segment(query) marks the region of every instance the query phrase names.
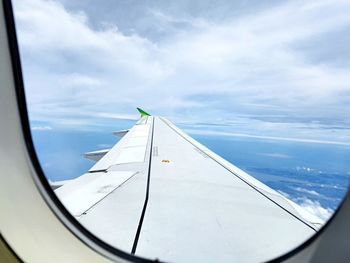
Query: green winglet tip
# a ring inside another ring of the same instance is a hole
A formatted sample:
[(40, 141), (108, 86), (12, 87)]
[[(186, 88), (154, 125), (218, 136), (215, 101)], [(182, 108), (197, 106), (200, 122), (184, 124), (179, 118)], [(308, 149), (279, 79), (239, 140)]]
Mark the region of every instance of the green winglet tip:
[(151, 115), (140, 108), (137, 108), (137, 109), (141, 115), (141, 117), (147, 116), (151, 116)]

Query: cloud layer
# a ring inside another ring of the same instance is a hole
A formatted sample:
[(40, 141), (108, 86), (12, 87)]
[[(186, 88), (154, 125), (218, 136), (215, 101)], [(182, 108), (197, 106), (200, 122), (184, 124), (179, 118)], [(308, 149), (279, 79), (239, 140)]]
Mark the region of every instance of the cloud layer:
[(325, 222), (333, 215), (334, 211), (329, 208), (325, 208), (321, 206), (319, 202), (310, 200), (310, 199), (305, 198), (299, 203), (300, 205), (300, 206), (307, 210), (309, 212), (317, 216)]
[[(96, 123), (101, 119), (120, 115), (135, 118), (134, 108), (139, 105), (159, 115), (165, 115), (175, 120), (187, 120), (191, 122), (235, 122), (238, 118), (243, 124), (233, 126), (237, 130), (251, 122), (255, 125), (249, 131), (256, 130), (268, 136), (275, 136), (291, 128), (298, 137), (310, 139), (328, 139), (336, 137), (336, 141), (347, 141), (349, 126), (350, 79), (349, 54), (346, 49), (350, 44), (350, 40), (347, 36), (350, 30), (350, 3), (346, 1), (282, 1), (254, 9), (250, 12), (223, 14), (223, 7), (208, 16), (204, 6), (192, 14), (180, 3), (172, 11), (159, 4), (136, 6), (143, 10), (142, 25), (133, 23), (126, 15), (121, 26), (115, 21), (107, 21), (102, 17), (99, 22), (89, 20), (89, 13), (82, 8), (74, 11), (56, 1), (33, 0), (29, 1), (15, 1), (15, 12), (30, 112), (32, 120), (48, 120), (58, 123), (68, 122), (87, 123), (93, 119)], [(133, 15), (133, 5), (124, 11)], [(220, 4), (229, 5), (229, 1)]]

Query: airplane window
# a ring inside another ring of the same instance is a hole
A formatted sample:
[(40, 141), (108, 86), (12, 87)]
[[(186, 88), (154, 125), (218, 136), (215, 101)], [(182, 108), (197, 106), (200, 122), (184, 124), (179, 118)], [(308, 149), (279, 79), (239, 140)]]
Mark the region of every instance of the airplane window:
[(25, 0), (15, 0), (13, 4), (32, 136), (38, 158), (47, 179), (56, 195), (74, 218), (97, 238), (115, 248), (142, 258), (171, 262), (243, 261), (256, 262), (272, 260), (295, 249), (322, 229), (341, 203), (348, 189), (350, 176), (350, 69), (348, 48), (350, 44), (350, 3), (345, 1), (242, 1), (111, 1)]

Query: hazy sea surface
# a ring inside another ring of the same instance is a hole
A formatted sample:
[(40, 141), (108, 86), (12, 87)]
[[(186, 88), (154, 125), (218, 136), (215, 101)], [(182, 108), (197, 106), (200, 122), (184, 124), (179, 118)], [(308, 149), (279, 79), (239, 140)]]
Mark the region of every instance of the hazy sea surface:
[[(350, 146), (297, 142), (235, 137), (224, 137), (190, 134), (194, 138), (224, 158), (272, 188), (324, 219), (328, 218), (338, 206), (347, 191), (350, 175)], [(79, 176), (86, 172), (95, 162), (83, 158), (82, 154), (89, 151), (111, 148), (119, 139), (112, 135), (112, 131), (132, 127), (134, 121), (119, 122), (118, 126), (101, 131), (86, 130), (48, 129), (32, 130), (35, 147), (43, 169), (48, 179), (52, 181), (71, 179)]]

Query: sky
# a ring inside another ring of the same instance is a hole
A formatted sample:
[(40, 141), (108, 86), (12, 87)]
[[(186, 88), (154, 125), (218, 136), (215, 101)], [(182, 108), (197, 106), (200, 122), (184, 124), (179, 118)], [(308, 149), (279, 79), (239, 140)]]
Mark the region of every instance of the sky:
[(14, 7), (29, 110), (33, 129), (53, 129), (57, 128), (101, 130), (121, 119), (137, 119), (136, 107), (141, 107), (152, 114), (165, 116), (193, 132), (201, 132), (229, 136), (260, 136), (269, 138), (349, 145), (350, 87), (350, 2), (345, 0), (275, 1), (159, 1), (119, 1), (107, 0), (98, 4), (94, 1), (72, 1), (14, 0)]

